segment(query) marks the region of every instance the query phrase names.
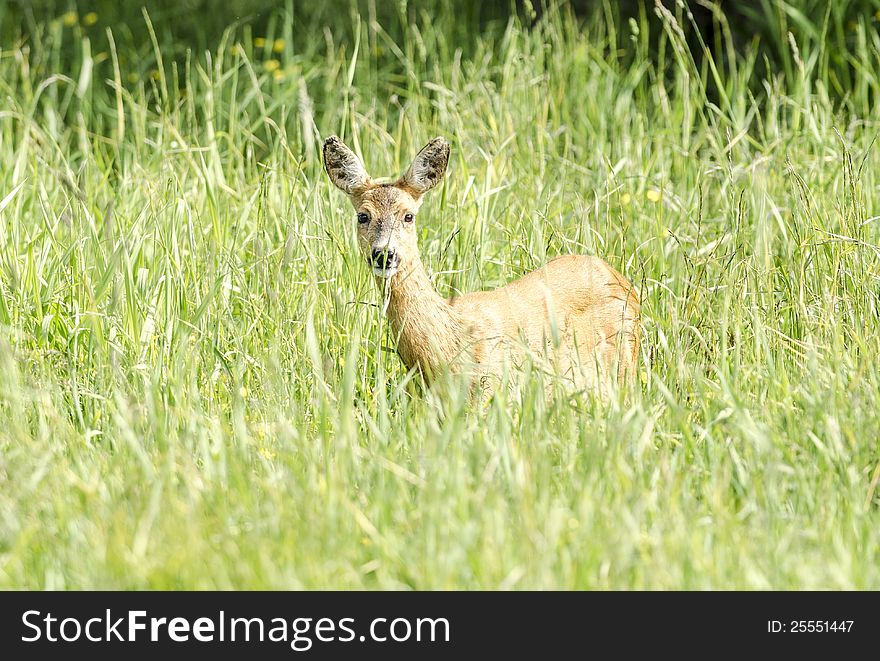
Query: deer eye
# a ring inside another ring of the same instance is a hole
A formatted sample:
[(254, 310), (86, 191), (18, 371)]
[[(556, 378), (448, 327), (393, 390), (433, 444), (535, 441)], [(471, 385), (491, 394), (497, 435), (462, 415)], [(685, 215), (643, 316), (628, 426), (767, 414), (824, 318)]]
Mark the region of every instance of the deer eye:
[(359, 224), (365, 224), (369, 222), (369, 216), (366, 212), (361, 212), (357, 214), (357, 219)]
[(404, 221), (408, 223), (414, 222), (413, 221), (415, 216), (411, 213), (406, 213), (404, 217)]

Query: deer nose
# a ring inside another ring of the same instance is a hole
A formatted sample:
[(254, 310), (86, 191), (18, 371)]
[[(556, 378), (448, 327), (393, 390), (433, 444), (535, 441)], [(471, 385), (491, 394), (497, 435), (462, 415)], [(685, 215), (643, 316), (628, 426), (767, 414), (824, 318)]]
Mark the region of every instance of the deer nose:
[(396, 266), (397, 262), (396, 250), (390, 248), (386, 249), (374, 249), (372, 251), (372, 261), (374, 265), (380, 268), (387, 268)]

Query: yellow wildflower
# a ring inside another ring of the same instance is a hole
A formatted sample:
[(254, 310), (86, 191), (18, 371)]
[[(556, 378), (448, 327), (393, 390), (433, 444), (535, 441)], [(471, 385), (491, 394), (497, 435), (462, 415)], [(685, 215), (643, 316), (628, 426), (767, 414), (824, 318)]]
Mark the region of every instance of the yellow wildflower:
[(91, 26), (98, 22), (98, 16), (96, 12), (88, 12), (83, 18), (83, 23), (87, 26)]
[(626, 205), (630, 204), (631, 200), (631, 196), (629, 193), (625, 193), (621, 196), (620, 201), (622, 205)]
[(272, 50), (276, 53), (283, 53), (285, 46), (285, 40), (280, 38), (274, 40)]
[(253, 43), (256, 48), (263, 48), (266, 44), (266, 39), (262, 37), (255, 37)]
[(76, 25), (78, 21), (78, 17), (77, 13), (73, 11), (69, 11), (62, 16), (62, 21), (64, 25), (68, 27), (72, 27)]
[(264, 62), (264, 66), (265, 70), (269, 72), (273, 72), (279, 69), (280, 65), (279, 60), (271, 59)]
[(646, 194), (647, 199), (652, 202), (659, 202), (662, 198), (662, 193), (655, 189), (649, 189)]

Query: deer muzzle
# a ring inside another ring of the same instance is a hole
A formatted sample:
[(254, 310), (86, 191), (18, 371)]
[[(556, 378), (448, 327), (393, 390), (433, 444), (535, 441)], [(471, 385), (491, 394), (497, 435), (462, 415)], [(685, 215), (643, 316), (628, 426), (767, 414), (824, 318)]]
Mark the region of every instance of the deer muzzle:
[(388, 278), (392, 277), (397, 271), (400, 263), (400, 259), (395, 249), (391, 248), (377, 248), (373, 247), (371, 255), (371, 262), (374, 274), (379, 277)]

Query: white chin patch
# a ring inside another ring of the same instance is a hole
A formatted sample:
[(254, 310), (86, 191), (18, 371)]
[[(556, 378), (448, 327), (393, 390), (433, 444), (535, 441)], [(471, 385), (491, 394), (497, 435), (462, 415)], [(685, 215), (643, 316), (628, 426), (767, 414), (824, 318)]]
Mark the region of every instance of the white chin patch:
[(375, 276), (386, 279), (389, 279), (396, 274), (398, 269), (397, 267), (385, 268), (381, 268), (377, 266), (373, 266), (373, 272)]

